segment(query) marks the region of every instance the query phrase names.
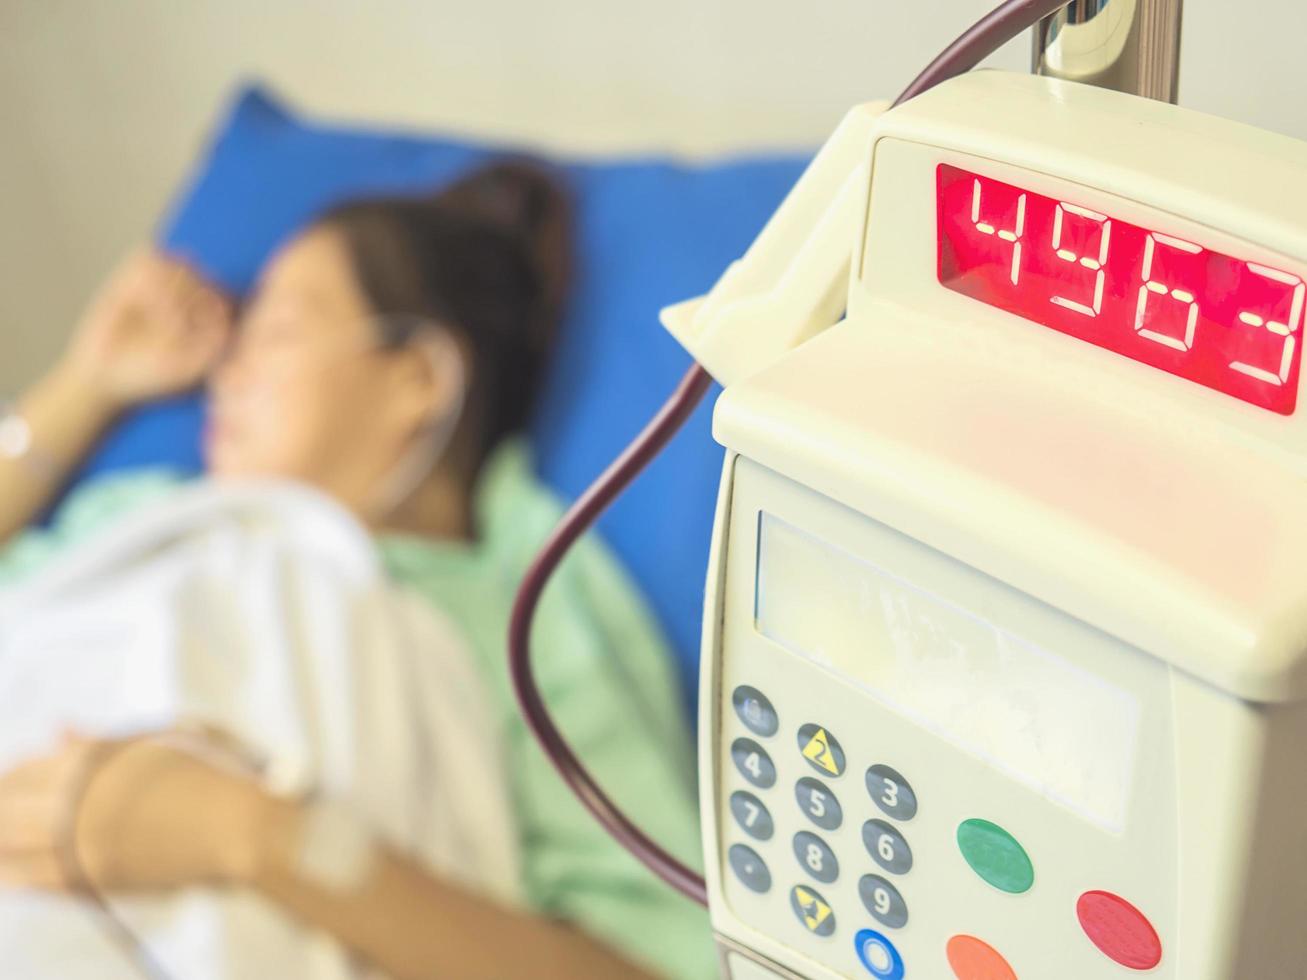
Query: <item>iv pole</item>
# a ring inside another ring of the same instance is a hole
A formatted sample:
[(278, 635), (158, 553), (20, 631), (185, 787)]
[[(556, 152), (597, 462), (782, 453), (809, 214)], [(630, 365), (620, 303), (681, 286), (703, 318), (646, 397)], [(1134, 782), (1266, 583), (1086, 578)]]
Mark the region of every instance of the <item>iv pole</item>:
[(1177, 100), (1182, 9), (1183, 0), (1074, 0), (1065, 7), (1041, 20), (1033, 29), (1032, 70), (1035, 74), (1091, 84), (1174, 104)]

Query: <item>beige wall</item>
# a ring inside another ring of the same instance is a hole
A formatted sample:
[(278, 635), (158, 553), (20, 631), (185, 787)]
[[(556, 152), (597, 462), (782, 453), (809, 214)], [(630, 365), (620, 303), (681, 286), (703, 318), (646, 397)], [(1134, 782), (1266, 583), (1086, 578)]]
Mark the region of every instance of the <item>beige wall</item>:
[[(0, 0), (0, 397), (47, 364), (93, 286), (122, 251), (146, 236), (191, 159), (216, 108), (237, 78), (258, 75), (305, 107), (335, 115), (500, 135), (577, 149), (666, 149), (698, 154), (763, 145), (812, 145), (820, 141), (848, 104), (895, 92), (952, 34), (992, 4), (990, 0), (583, 0), (367, 0)], [(1188, 0), (1182, 73), (1183, 103), (1307, 138), (1307, 64), (1302, 57), (1307, 5), (1283, 0)], [(1029, 42), (1022, 37), (995, 59), (1003, 67), (1024, 68)], [(1233, 10), (1265, 12), (1260, 23), (1234, 17)]]

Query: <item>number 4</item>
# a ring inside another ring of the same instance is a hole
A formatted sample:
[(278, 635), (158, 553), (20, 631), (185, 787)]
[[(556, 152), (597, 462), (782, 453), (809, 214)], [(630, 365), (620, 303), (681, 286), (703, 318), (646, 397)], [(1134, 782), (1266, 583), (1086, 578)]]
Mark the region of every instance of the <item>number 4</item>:
[(1018, 284), (1021, 250), (1021, 240), (1024, 230), (1026, 195), (1024, 192), (1018, 197), (1014, 230), (996, 229), (994, 225), (980, 220), (981, 198), (981, 183), (979, 179), (974, 179), (973, 184), (971, 219), (977, 230), (986, 235), (996, 235), (1001, 239), (1013, 244), (1013, 249), (1010, 273), (1010, 280), (1013, 285)]

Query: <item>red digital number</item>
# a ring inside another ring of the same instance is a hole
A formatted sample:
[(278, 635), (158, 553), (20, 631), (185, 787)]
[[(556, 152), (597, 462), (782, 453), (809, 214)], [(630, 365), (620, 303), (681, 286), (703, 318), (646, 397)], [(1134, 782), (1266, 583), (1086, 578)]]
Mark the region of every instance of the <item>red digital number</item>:
[(1144, 228), (1071, 201), (1056, 199), (942, 163), (937, 169), (938, 279), (947, 288), (1093, 344), (1281, 414), (1294, 412), (1302, 346), (1299, 342), (1307, 283), (1297, 274), (1226, 255), (1162, 231)]

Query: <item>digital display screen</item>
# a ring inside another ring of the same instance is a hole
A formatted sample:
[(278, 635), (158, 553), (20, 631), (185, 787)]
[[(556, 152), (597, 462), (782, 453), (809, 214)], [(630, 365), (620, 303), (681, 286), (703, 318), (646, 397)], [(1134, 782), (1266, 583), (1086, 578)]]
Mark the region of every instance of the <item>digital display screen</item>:
[[(1124, 828), (1137, 748), (1141, 708), (1136, 696), (1067, 658), (972, 611), (765, 512), (760, 514), (754, 625), (767, 639), (867, 690), (893, 710), (1077, 814), (1114, 833)], [(1088, 639), (1086, 650), (1105, 657), (1109, 653)]]
[(937, 166), (938, 280), (946, 288), (1098, 346), (1283, 415), (1291, 415), (1296, 407), (1305, 288), (1302, 276), (1207, 248), (1202, 241), (1191, 241), (1132, 223), (1069, 200), (1060, 200), (947, 164)]

